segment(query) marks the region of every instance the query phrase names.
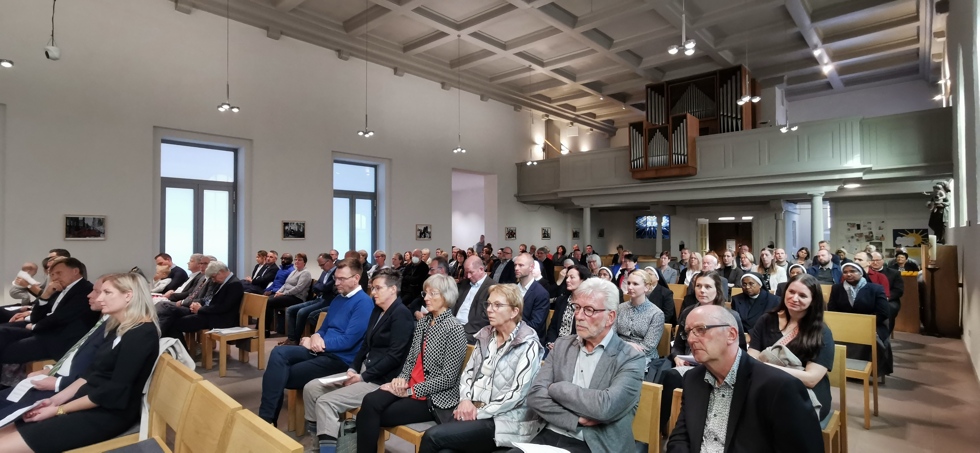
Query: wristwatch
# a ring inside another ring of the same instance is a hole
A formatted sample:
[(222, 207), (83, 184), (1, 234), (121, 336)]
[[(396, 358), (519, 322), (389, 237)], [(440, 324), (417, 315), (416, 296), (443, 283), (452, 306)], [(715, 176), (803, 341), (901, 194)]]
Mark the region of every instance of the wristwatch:
[(58, 406), (57, 413), (56, 411), (56, 416), (62, 416), (67, 414), (68, 413), (64, 411), (63, 406)]

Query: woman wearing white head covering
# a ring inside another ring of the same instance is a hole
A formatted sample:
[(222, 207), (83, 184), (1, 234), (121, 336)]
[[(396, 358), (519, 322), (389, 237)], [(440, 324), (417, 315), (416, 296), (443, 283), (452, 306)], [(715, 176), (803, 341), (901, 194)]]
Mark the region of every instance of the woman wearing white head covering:
[[(842, 264), (842, 276), (841, 283), (833, 285), (827, 307), (828, 311), (833, 311), (876, 316), (876, 328), (879, 344), (879, 377), (892, 373), (892, 366), (888, 324), (890, 309), (882, 286), (868, 281), (861, 266), (852, 262)], [(848, 357), (870, 360), (870, 347), (856, 347), (848, 346)]]

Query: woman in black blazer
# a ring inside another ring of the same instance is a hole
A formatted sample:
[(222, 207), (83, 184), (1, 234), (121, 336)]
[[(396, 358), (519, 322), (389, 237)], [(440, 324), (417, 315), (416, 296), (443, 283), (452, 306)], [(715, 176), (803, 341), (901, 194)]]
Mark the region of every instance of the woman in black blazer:
[[(889, 306), (882, 286), (870, 282), (864, 275), (863, 268), (852, 262), (842, 264), (842, 280), (840, 284), (833, 285), (827, 307), (828, 311), (833, 311), (869, 315), (874, 315), (876, 319), (876, 328), (879, 346), (879, 376), (891, 374), (892, 370), (888, 323), (889, 317)], [(848, 357), (863, 360), (870, 360), (870, 347), (854, 345), (848, 345)]]
[(458, 287), (452, 278), (446, 275), (436, 274), (429, 277), (423, 284), (423, 299), (428, 313), (416, 323), (409, 353), (398, 377), (364, 397), (357, 419), (357, 451), (373, 451), (377, 449), (378, 438), (382, 426), (394, 426), (431, 421), (452, 421), (452, 412), (459, 403), (459, 380), (467, 343), (463, 327), (453, 315), (451, 309), (458, 297)]
[(567, 308), (570, 303), (572, 295), (580, 283), (593, 276), (586, 266), (576, 265), (567, 270), (563, 287), (554, 304), (554, 313), (550, 324), (546, 333), (544, 345), (548, 352), (553, 348), (555, 340), (560, 337), (570, 335), (576, 333), (575, 324), (574, 313)]

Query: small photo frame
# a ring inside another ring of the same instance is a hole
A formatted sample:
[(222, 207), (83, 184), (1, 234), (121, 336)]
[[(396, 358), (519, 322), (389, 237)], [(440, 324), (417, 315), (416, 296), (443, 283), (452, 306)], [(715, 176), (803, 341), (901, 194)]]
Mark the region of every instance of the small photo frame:
[(517, 238), (517, 228), (515, 227), (505, 227), (504, 235), (505, 239), (506, 240), (516, 240)]
[(415, 229), (415, 234), (416, 240), (432, 240), (432, 224), (416, 224)]
[(291, 220), (284, 220), (282, 223), (282, 240), (303, 240), (306, 238), (305, 233), (305, 221)]
[(107, 217), (103, 215), (99, 216), (93, 215), (64, 215), (64, 240), (106, 240), (106, 221)]
[(541, 239), (544, 240), (550, 240), (551, 238), (551, 228), (549, 227), (542, 227), (541, 230)]
[(598, 232), (598, 236), (599, 238), (603, 238), (605, 237), (605, 233), (604, 228), (600, 228)]
[(575, 240), (581, 239), (580, 238), (580, 230), (578, 229), (572, 229), (572, 239)]

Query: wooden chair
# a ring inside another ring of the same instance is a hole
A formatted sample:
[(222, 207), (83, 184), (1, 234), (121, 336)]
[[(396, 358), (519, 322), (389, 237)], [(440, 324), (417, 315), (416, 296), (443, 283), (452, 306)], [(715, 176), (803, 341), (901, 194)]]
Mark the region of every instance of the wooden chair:
[[(293, 431), (298, 438), (303, 435), (305, 431), (305, 403), (302, 395), (301, 390), (291, 389), (286, 389), (287, 431)], [(313, 332), (319, 331), (328, 313), (324, 311), (319, 314), (317, 323)]]
[(742, 293), (742, 288), (735, 286), (737, 287), (734, 287), (730, 288), (730, 297), (733, 297)]
[(28, 374), (36, 372), (43, 370), (45, 366), (50, 365), (55, 365), (57, 361), (51, 360), (43, 360), (39, 361), (29, 362), (26, 366), (26, 370)]
[(545, 332), (550, 326), (555, 312), (556, 311), (552, 309), (550, 310), (546, 320), (546, 325)]
[[(383, 428), (382, 433), (379, 437), (378, 444), (378, 453), (385, 453), (385, 445), (386, 435), (393, 435), (402, 439), (414, 445), (414, 451), (418, 453), (421, 441), (425, 430), (435, 425), (434, 421), (414, 424)], [(474, 345), (468, 345), (460, 372), (468, 363), (474, 349)]]
[(833, 411), (831, 418), (826, 428), (822, 430), (823, 436), (825, 453), (847, 453), (846, 429), (847, 425), (846, 409), (847, 405), (846, 394), (846, 346), (840, 345), (835, 345), (835, 354), (833, 368), (828, 374), (829, 382), (832, 387), (839, 387), (840, 391), (839, 402), (840, 410)]
[[(174, 359), (168, 354), (162, 354), (151, 378), (150, 388), (147, 397), (149, 408), (148, 436), (166, 439), (168, 427), (175, 430), (179, 424), (184, 407), (191, 392), (197, 382), (202, 381), (202, 377)], [(69, 451), (69, 453), (100, 453), (140, 442), (138, 433), (112, 439), (93, 445)]]
[[(227, 370), (227, 362), (228, 342), (249, 340), (248, 348), (239, 345), (239, 360), (244, 363), (248, 363), (250, 351), (256, 351), (258, 356), (258, 370), (264, 370), (266, 361), (265, 352), (265, 326), (266, 305), (268, 300), (268, 296), (246, 293), (243, 298), (240, 309), (240, 326), (250, 328), (244, 332), (225, 334), (217, 332), (211, 332), (207, 334), (210, 341), (216, 341), (219, 346), (219, 377), (225, 377)], [(250, 325), (250, 318), (257, 319), (256, 329), (252, 329)], [(213, 364), (207, 363), (204, 368), (210, 369)]]
[(829, 301), (832, 288), (832, 285), (823, 284), (819, 286), (821, 286), (821, 290), (823, 297), (824, 302), (825, 304)]
[(659, 384), (644, 382), (642, 384), (639, 404), (635, 413), (632, 428), (635, 440), (641, 442), (648, 444), (650, 453), (661, 451), (660, 418), (660, 411), (663, 387)]
[(670, 349), (671, 345), (670, 342), (673, 337), (673, 325), (669, 323), (665, 323), (664, 326), (663, 333), (657, 348), (659, 357), (667, 357), (670, 353)]
[(874, 415), (878, 417), (878, 369), (876, 319), (875, 315), (864, 315), (848, 313), (832, 312), (827, 311), (824, 315), (824, 320), (828, 327), (832, 330), (835, 342), (848, 343), (871, 346), (871, 361), (852, 359), (846, 359), (846, 378), (862, 379), (864, 394), (864, 428), (870, 430), (871, 406), (869, 400), (869, 383), (873, 388)]
[(212, 453), (224, 450), (218, 447), (231, 428), (234, 414), (242, 410), (241, 405), (208, 381), (200, 381), (195, 383), (188, 402), (184, 406), (177, 431), (174, 452), (179, 453)]
[(213, 366), (213, 357), (212, 359), (213, 348), (208, 335), (208, 330), (202, 330), (195, 332), (185, 332), (185, 342), (190, 355), (193, 356), (198, 345), (201, 347), (201, 364), (206, 370), (210, 370)]
[(310, 336), (317, 331), (318, 331), (324, 321), (327, 314), (326, 310), (319, 312), (318, 319), (315, 329), (311, 331), (310, 324), (309, 326), (308, 322), (304, 328), (303, 336)]
[(667, 437), (672, 432), (679, 418), (679, 415), (682, 402), (682, 398), (683, 390), (679, 388), (673, 391), (672, 399), (672, 403), (670, 417), (668, 423), (668, 428)]
[(302, 445), (264, 421), (250, 411), (242, 410), (234, 413), (231, 428), (225, 431), (219, 444), (219, 451), (226, 453), (303, 453)]

